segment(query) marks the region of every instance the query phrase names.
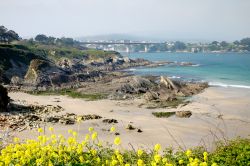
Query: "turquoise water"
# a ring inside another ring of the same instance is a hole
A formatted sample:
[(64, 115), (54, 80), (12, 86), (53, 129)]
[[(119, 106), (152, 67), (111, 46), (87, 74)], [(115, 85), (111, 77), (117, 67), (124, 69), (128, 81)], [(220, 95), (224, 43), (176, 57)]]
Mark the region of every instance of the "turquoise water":
[(133, 58), (142, 58), (147, 59), (151, 61), (170, 61), (178, 63), (183, 62), (190, 62), (197, 65), (191, 66), (181, 66), (174, 64), (167, 65), (161, 66), (154, 68), (141, 68), (129, 69), (136, 74), (141, 75), (165, 75), (176, 79), (180, 79), (190, 81), (207, 81), (211, 85), (218, 86), (231, 87), (235, 87), (250, 88), (250, 54), (242, 53), (196, 53), (198, 54), (190, 53), (132, 53), (126, 56)]

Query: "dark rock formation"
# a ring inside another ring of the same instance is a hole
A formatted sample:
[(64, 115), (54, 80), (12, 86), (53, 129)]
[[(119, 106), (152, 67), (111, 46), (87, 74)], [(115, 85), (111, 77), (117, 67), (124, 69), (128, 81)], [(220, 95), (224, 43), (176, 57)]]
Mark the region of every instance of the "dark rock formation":
[(10, 97), (9, 99), (8, 94), (6, 87), (5, 89), (1, 84), (0, 86), (0, 112), (4, 112), (7, 111), (7, 107), (10, 101)]

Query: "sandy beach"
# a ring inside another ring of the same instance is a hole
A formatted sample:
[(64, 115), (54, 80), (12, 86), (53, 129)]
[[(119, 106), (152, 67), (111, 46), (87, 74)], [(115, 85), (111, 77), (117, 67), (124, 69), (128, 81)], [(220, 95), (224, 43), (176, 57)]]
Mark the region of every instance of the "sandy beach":
[[(203, 145), (209, 149), (213, 148), (212, 142), (225, 138), (234, 138), (238, 136), (248, 137), (250, 133), (250, 89), (236, 88), (229, 88), (209, 87), (203, 92), (190, 98), (191, 103), (185, 106), (179, 107), (175, 109), (147, 109), (143, 107), (139, 107), (143, 99), (129, 100), (120, 101), (110, 100), (86, 101), (82, 99), (75, 99), (64, 96), (36, 96), (19, 92), (8, 93), (12, 100), (26, 102), (27, 104), (52, 105), (59, 105), (64, 108), (66, 112), (78, 114), (97, 114), (104, 118), (97, 120), (90, 120), (81, 122), (81, 124), (69, 125), (61, 125), (57, 124), (53, 126), (57, 134), (61, 134), (68, 136), (68, 129), (72, 129), (79, 132), (80, 140), (87, 133), (90, 126), (95, 128), (99, 135), (100, 140), (112, 142), (115, 136), (108, 131), (112, 124), (108, 124), (101, 122), (105, 118), (112, 118), (118, 120), (118, 124), (113, 124), (119, 133), (122, 140), (122, 147), (126, 148), (137, 147), (149, 148), (159, 142), (164, 148), (169, 146), (186, 148), (199, 145)], [(179, 110), (192, 111), (192, 116), (189, 118), (180, 118), (173, 116), (166, 118), (158, 118), (152, 115), (152, 112), (179, 111)], [(34, 130), (23, 130), (25, 131), (12, 133), (21, 138), (34, 138), (39, 134)], [(137, 128), (140, 128), (143, 132), (139, 133), (135, 130), (127, 130), (126, 126), (130, 124)], [(51, 124), (46, 125), (51, 127)]]

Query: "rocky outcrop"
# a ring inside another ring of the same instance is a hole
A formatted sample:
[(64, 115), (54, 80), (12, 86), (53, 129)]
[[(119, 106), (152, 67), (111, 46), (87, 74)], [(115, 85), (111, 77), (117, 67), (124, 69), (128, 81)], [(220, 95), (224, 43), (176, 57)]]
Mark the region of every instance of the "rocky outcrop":
[(10, 98), (8, 97), (8, 93), (6, 88), (1, 85), (0, 86), (0, 112), (6, 112), (7, 111), (7, 107), (10, 101)]

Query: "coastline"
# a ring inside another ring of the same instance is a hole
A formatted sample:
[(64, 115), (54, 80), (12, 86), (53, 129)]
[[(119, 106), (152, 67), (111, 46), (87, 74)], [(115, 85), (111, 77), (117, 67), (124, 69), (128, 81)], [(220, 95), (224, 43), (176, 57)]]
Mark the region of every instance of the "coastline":
[[(68, 136), (68, 129), (79, 130), (80, 140), (87, 133), (89, 127), (94, 127), (98, 132), (101, 140), (112, 142), (114, 136), (108, 132), (109, 128), (114, 125), (119, 133), (123, 143), (123, 147), (130, 149), (130, 143), (135, 147), (151, 148), (154, 144), (159, 143), (164, 147), (171, 146), (177, 148), (180, 146), (186, 148), (199, 145), (203, 145), (209, 149), (213, 149), (213, 142), (225, 138), (234, 138), (237, 136), (248, 137), (250, 133), (250, 102), (250, 90), (241, 88), (232, 88), (210, 87), (199, 94), (190, 98), (192, 102), (187, 105), (181, 107), (168, 109), (159, 108), (155, 109), (147, 109), (143, 107), (138, 107), (143, 99), (123, 100), (125, 101), (110, 100), (86, 101), (82, 99), (75, 99), (64, 96), (35, 96), (20, 92), (12, 92), (8, 95), (15, 101), (20, 99), (25, 100), (28, 104), (51, 105), (59, 105), (64, 108), (66, 112), (78, 114), (96, 114), (102, 116), (102, 119), (96, 120), (83, 121), (80, 125), (76, 124), (72, 125), (47, 124), (47, 128), (51, 125), (55, 128), (56, 133)], [(156, 112), (188, 111), (192, 111), (193, 115), (189, 118), (179, 118), (174, 116), (167, 118), (158, 118), (153, 116), (151, 112)], [(28, 138), (35, 138), (37, 135), (36, 129), (31, 131), (27, 130), (20, 132), (14, 132), (14, 135), (23, 139)], [(106, 118), (112, 118), (118, 120), (118, 124), (106, 124), (101, 121)], [(139, 133), (135, 130), (127, 130), (126, 126), (130, 124), (137, 128), (140, 128), (143, 132)], [(55, 98), (61, 101), (55, 103)]]

